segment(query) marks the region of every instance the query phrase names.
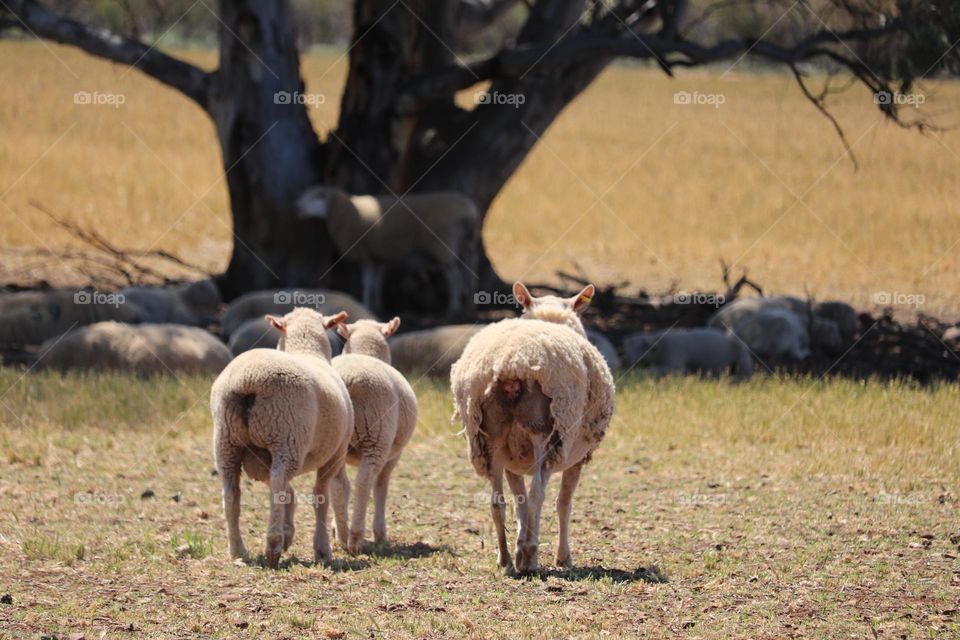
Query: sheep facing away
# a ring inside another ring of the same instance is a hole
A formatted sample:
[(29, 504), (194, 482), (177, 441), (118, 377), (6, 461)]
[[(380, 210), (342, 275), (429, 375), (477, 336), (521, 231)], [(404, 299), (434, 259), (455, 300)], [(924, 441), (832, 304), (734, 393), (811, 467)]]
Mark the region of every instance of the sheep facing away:
[(229, 554), (232, 558), (249, 558), (242, 540), (239, 523), (241, 468), (254, 479), (270, 484), (271, 502), (265, 557), (268, 565), (276, 568), (280, 555), (293, 543), (295, 498), (290, 481), (296, 475), (316, 471), (316, 478), (311, 495), (316, 522), (313, 544), (316, 562), (328, 562), (331, 557), (327, 520), (330, 482), (343, 467), (353, 429), (354, 413), (347, 388), (330, 363), (330, 345), (325, 330), (346, 319), (344, 312), (328, 318), (313, 309), (298, 308), (280, 318), (271, 316), (270, 321), (283, 333), (277, 350), (255, 349), (240, 355), (228, 365), (214, 383), (211, 390), (211, 409), (214, 426), (214, 458), (222, 481)]
[(748, 350), (735, 335), (713, 328), (692, 328), (640, 333), (629, 336), (624, 340), (623, 347), (628, 366), (640, 366), (651, 369), (656, 375), (680, 373), (699, 373), (709, 375), (720, 375), (731, 370), (735, 377), (740, 379), (749, 378), (753, 372), (753, 360)]
[[(264, 317), (257, 317), (245, 321), (231, 334), (228, 344), (231, 353), (235, 356), (255, 348), (276, 349), (282, 334), (275, 326)], [(331, 329), (327, 331), (333, 356), (339, 355), (342, 349), (343, 343), (336, 331)]]
[(218, 313), (221, 302), (219, 291), (212, 279), (205, 279), (172, 287), (153, 287), (139, 286), (122, 289), (119, 293), (124, 296), (126, 301), (134, 303), (143, 311), (144, 317), (143, 321), (153, 323), (171, 323), (197, 326), (209, 323)]
[(344, 310), (352, 319), (377, 319), (374, 314), (349, 295), (338, 291), (319, 289), (279, 289), (277, 290), (264, 290), (249, 292), (237, 298), (227, 306), (221, 318), (221, 335), (226, 339), (230, 339), (244, 322), (253, 318), (262, 318), (266, 315), (282, 315), (288, 313), (297, 307), (310, 307), (325, 315), (330, 315)]
[(365, 319), (352, 324), (338, 324), (338, 330), (345, 340), (344, 353), (332, 360), (333, 367), (343, 380), (348, 390), (354, 408), (355, 424), (347, 455), (347, 463), (358, 467), (352, 519), (348, 527), (348, 507), (350, 492), (350, 483), (344, 466), (335, 479), (332, 489), (338, 539), (348, 552), (355, 553), (359, 551), (364, 539), (365, 520), (371, 489), (374, 495), (374, 512), (373, 527), (375, 544), (383, 544), (387, 541), (386, 502), (390, 478), (404, 448), (412, 436), (418, 416), (418, 405), (413, 389), (404, 377), (390, 365), (390, 350), (386, 339), (399, 327), (400, 319), (395, 318), (387, 324)]
[[(563, 474), (557, 502), (559, 533), (556, 561), (561, 566), (570, 566), (569, 530), (572, 499), (582, 469), (602, 440), (614, 412), (614, 383), (609, 369), (598, 350), (586, 340), (578, 315), (589, 303), (594, 292), (591, 285), (572, 298), (533, 298), (521, 283), (514, 284), (514, 295), (525, 310), (521, 318), (503, 320), (485, 327), (473, 337), (450, 373), (455, 410), (453, 417), (464, 425), (471, 460), (477, 473), (492, 482), (491, 511), (497, 533), (499, 566), (509, 571), (513, 565), (506, 542), (503, 479), (505, 474), (514, 496), (519, 530), (516, 545), (516, 568), (523, 573), (537, 570), (538, 562), (540, 516), (549, 478), (555, 471)], [(529, 496), (522, 477), (532, 473)]]
[(370, 308), (380, 309), (383, 297), (384, 266), (405, 262), (413, 254), (425, 255), (432, 263), (440, 266), (446, 280), (450, 315), (456, 315), (468, 302), (470, 290), (465, 284), (475, 279), (479, 257), (476, 250), (480, 231), (481, 216), (477, 207), (471, 200), (456, 192), (436, 192), (406, 195), (401, 198), (391, 195), (350, 195), (336, 187), (316, 186), (304, 192), (298, 200), (299, 214), (304, 218), (319, 218), (325, 220), (337, 250), (348, 261), (360, 263), (362, 270), (362, 302)]
[(144, 317), (143, 311), (136, 305), (126, 301), (117, 294), (109, 294), (83, 289), (54, 289), (0, 294), (0, 345), (7, 347), (21, 347), (29, 345), (39, 345), (48, 339), (60, 336), (72, 328), (110, 320), (129, 323), (140, 323)]
[(154, 324), (132, 325), (109, 321), (73, 329), (62, 336), (49, 339), (42, 345), (34, 369), (115, 371), (133, 373), (145, 376), (171, 374), (216, 374), (221, 372), (231, 360), (230, 350), (215, 336), (200, 328), (173, 324)]

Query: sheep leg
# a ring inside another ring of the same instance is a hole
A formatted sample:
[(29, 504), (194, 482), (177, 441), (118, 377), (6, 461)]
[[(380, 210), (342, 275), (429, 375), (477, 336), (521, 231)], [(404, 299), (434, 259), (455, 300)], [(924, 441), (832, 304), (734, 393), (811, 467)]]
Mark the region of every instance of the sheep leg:
[(491, 471), (491, 483), (492, 487), (491, 502), (491, 511), (497, 535), (498, 545), (498, 565), (507, 570), (513, 568), (507, 544), (505, 527), (506, 511), (503, 490), (503, 470), (498, 468)]
[(365, 522), (367, 509), (373, 482), (382, 467), (376, 460), (369, 457), (361, 457), (357, 475), (355, 480), (356, 486), (354, 501), (352, 521), (347, 548), (348, 553), (358, 553), (361, 549), (365, 531)]
[(287, 509), (293, 498), (287, 490), (293, 474), (293, 465), (287, 464), (283, 456), (278, 455), (274, 452), (270, 475), (271, 504), (269, 522), (267, 533), (265, 556), (267, 565), (272, 568), (276, 568), (281, 554), (284, 548), (284, 534)]
[(525, 542), (521, 549), (521, 558), (522, 562), (518, 562), (518, 569), (526, 573), (537, 571), (538, 564), (538, 555), (540, 523), (542, 507), (546, 494), (546, 488), (551, 472), (547, 469), (546, 454), (547, 440), (544, 439), (535, 446), (536, 460), (534, 474), (530, 484), (528, 512), (528, 534)]
[(526, 542), (528, 535), (528, 515), (527, 506), (528, 498), (523, 477), (506, 470), (506, 476), (511, 489), (514, 495), (515, 507), (518, 529), (515, 551), (516, 555), (516, 562), (519, 566), (521, 559), (521, 548)]
[(374, 539), (376, 544), (385, 544), (387, 541), (387, 536), (386, 517), (385, 513), (389, 482), (393, 471), (399, 461), (399, 456), (388, 461), (377, 477), (374, 487), (374, 493), (375, 505), (373, 529), (374, 529)]
[(242, 539), (239, 521), (241, 490), (240, 489), (240, 473), (243, 456), (243, 448), (236, 448), (226, 454), (218, 456), (218, 472), (222, 481), (222, 496), (228, 541), (228, 553), (230, 558), (248, 560), (249, 556)]
[(325, 474), (319, 469), (313, 491), (313, 499), (315, 514), (314, 559), (317, 564), (326, 564), (330, 562), (332, 555), (328, 527), (328, 504), (330, 500), (330, 493), (329, 488), (331, 477), (329, 473)]
[(346, 548), (348, 540), (348, 506), (351, 487), (350, 481), (347, 475), (346, 466), (345, 464), (333, 479), (332, 488), (332, 492), (334, 515), (336, 523), (336, 532), (337, 538), (342, 548)]
[(572, 566), (572, 558), (569, 546), (569, 527), (573, 495), (579, 480), (583, 464), (578, 464), (563, 471), (560, 490), (556, 502), (559, 524), (559, 538), (556, 559), (556, 565), (568, 568)]
[(283, 550), (287, 551), (293, 542), (295, 531), (295, 517), (296, 497), (292, 485), (288, 483), (286, 489), (290, 499), (286, 506), (284, 518), (284, 537)]

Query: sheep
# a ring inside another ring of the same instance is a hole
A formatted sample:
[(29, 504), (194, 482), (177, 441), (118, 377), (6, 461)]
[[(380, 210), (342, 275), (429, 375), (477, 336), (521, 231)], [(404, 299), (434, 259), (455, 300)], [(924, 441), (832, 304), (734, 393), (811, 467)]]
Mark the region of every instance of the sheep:
[(315, 510), (316, 525), (313, 545), (316, 563), (328, 563), (331, 558), (327, 521), (330, 482), (343, 468), (354, 424), (353, 407), (345, 384), (330, 364), (331, 350), (326, 330), (347, 318), (343, 311), (329, 318), (312, 309), (297, 308), (282, 317), (269, 316), (268, 320), (282, 333), (277, 350), (255, 349), (241, 354), (226, 367), (212, 386), (210, 403), (214, 426), (213, 449), (216, 466), (222, 481), (229, 557), (247, 560), (249, 556), (242, 540), (239, 523), (241, 468), (253, 479), (270, 484), (271, 505), (266, 540), (265, 560), (268, 566), (276, 568), (280, 555), (293, 543), (295, 499), (290, 481), (296, 475), (317, 471), (311, 497)]
[(672, 329), (665, 331), (633, 334), (624, 340), (624, 352), (627, 362), (632, 366), (639, 364), (649, 367), (658, 375), (677, 373), (698, 373), (718, 375), (732, 369), (737, 379), (748, 379), (753, 373), (753, 360), (748, 350), (736, 336), (714, 328), (694, 328), (690, 329)]
[(811, 355), (809, 335), (797, 315), (783, 309), (766, 309), (747, 316), (734, 327), (733, 333), (746, 344), (752, 353), (764, 360), (780, 361), (786, 359), (803, 360)]
[[(477, 473), (492, 482), (491, 511), (497, 533), (499, 566), (509, 572), (513, 571), (504, 526), (503, 476), (505, 472), (514, 495), (519, 530), (516, 545), (516, 569), (525, 574), (537, 570), (540, 518), (548, 478), (555, 472), (563, 473), (557, 504), (559, 531), (556, 564), (566, 567), (572, 564), (568, 535), (572, 497), (582, 470), (602, 440), (613, 415), (615, 390), (612, 375), (600, 352), (586, 340), (578, 315), (590, 302), (594, 289), (590, 285), (572, 298), (533, 298), (521, 282), (514, 285), (514, 295), (523, 308), (522, 318), (506, 319), (486, 327), (473, 337), (450, 373), (455, 410), (453, 417), (462, 423), (468, 442), (470, 458)], [(523, 474), (533, 474), (529, 496), (524, 485)]]
[(738, 298), (722, 307), (708, 320), (707, 326), (712, 328), (732, 330), (744, 319), (748, 316), (763, 311), (773, 309), (784, 310), (792, 313), (799, 318), (807, 319), (810, 309), (808, 303), (796, 297), (790, 296), (773, 296), (769, 297), (752, 297)]
[(314, 186), (304, 192), (298, 200), (299, 215), (304, 218), (319, 218), (325, 220), (335, 247), (346, 260), (362, 264), (362, 302), (370, 308), (379, 309), (382, 304), (382, 292), (385, 266), (405, 262), (413, 253), (424, 256), (440, 267), (446, 279), (449, 315), (456, 315), (468, 301), (468, 288), (463, 285), (475, 279), (479, 261), (476, 249), (479, 243), (481, 216), (475, 203), (457, 192), (436, 192), (406, 195), (401, 198), (391, 195), (349, 195), (338, 188), (327, 186)]
[(171, 374), (218, 374), (231, 360), (230, 350), (213, 335), (203, 329), (172, 324), (154, 324), (132, 325), (108, 321), (73, 329), (62, 336), (49, 339), (41, 346), (34, 369), (115, 371), (133, 373), (143, 376)]
[(848, 344), (852, 342), (859, 330), (859, 318), (857, 313), (851, 305), (841, 301), (824, 301), (813, 306), (813, 312), (816, 317), (822, 318), (833, 321), (837, 327), (841, 338), (844, 344)]
[(341, 310), (346, 311), (352, 319), (377, 319), (374, 314), (349, 295), (338, 291), (319, 289), (280, 289), (249, 292), (237, 298), (227, 306), (221, 319), (221, 335), (228, 340), (245, 320), (266, 316), (265, 314), (282, 315), (291, 311), (296, 307), (312, 307), (323, 314), (331, 315)]
[(422, 374), (449, 379), (450, 370), (454, 362), (459, 358), (470, 339), (485, 326), (480, 324), (463, 324), (443, 326), (394, 336), (390, 342), (393, 366), (405, 374)]
[(135, 304), (144, 311), (144, 322), (159, 323), (171, 323), (198, 326), (208, 323), (218, 312), (221, 301), (219, 291), (212, 279), (207, 279), (170, 287), (128, 287), (119, 292), (126, 300)]
[(117, 294), (108, 294), (86, 289), (53, 289), (0, 294), (0, 347), (19, 347), (39, 345), (46, 340), (63, 334), (72, 328), (102, 321), (114, 320), (119, 322), (138, 323), (144, 319), (143, 311), (136, 305), (126, 301)]
[(857, 328), (857, 319), (855, 311), (845, 303), (833, 301), (812, 305), (808, 302), (793, 296), (739, 298), (721, 308), (709, 320), (707, 325), (714, 328), (732, 330), (749, 315), (772, 309), (786, 311), (794, 314), (805, 328), (813, 345), (819, 349), (829, 353), (835, 353), (852, 340)]
[(355, 422), (346, 462), (358, 467), (352, 521), (348, 528), (347, 505), (349, 501), (350, 485), (345, 466), (338, 474), (333, 484), (333, 501), (338, 539), (349, 553), (358, 552), (364, 539), (365, 520), (371, 488), (374, 494), (374, 538), (376, 545), (387, 542), (386, 501), (390, 477), (399, 460), (402, 451), (412, 436), (418, 416), (418, 404), (413, 390), (405, 378), (390, 365), (391, 359), (387, 338), (395, 332), (401, 322), (398, 317), (387, 323), (364, 319), (352, 324), (339, 324), (337, 329), (345, 341), (343, 354), (332, 360), (333, 367), (346, 384), (354, 409)]
[(594, 329), (586, 328), (586, 336), (589, 342), (597, 348), (611, 370), (616, 370), (621, 368), (621, 361), (616, 349), (612, 342), (602, 333)]
[[(231, 352), (235, 356), (255, 348), (262, 348), (275, 349), (282, 334), (265, 317), (248, 319), (240, 325), (230, 336), (228, 346)], [(342, 341), (335, 330), (328, 330), (327, 334), (329, 339), (333, 356), (339, 355), (342, 348)]]

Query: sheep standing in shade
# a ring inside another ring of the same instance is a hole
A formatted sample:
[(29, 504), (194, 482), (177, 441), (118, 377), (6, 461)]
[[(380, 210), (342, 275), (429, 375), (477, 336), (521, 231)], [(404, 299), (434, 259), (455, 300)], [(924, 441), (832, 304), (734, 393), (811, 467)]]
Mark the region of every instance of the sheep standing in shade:
[(753, 372), (753, 360), (747, 348), (735, 335), (711, 328), (694, 328), (640, 333), (628, 336), (623, 343), (625, 357), (630, 366), (638, 366), (649, 368), (657, 375), (696, 373), (719, 375), (731, 370), (735, 377), (740, 379), (749, 378)]
[(374, 540), (378, 545), (387, 542), (386, 501), (390, 478), (404, 448), (412, 436), (417, 421), (418, 409), (416, 397), (409, 383), (390, 363), (391, 357), (387, 339), (400, 325), (399, 317), (386, 324), (364, 319), (352, 324), (338, 324), (338, 331), (345, 340), (344, 353), (332, 360), (332, 365), (347, 386), (354, 409), (355, 424), (347, 455), (347, 463), (358, 467), (352, 521), (348, 528), (348, 507), (351, 486), (344, 467), (333, 484), (333, 499), (338, 538), (348, 552), (359, 552), (364, 539), (365, 520), (371, 487), (374, 495)]
[(317, 186), (309, 189), (298, 200), (300, 215), (305, 218), (320, 218), (325, 220), (335, 245), (345, 260), (362, 263), (362, 302), (370, 308), (380, 309), (385, 266), (401, 263), (414, 254), (424, 255), (434, 264), (440, 266), (447, 280), (448, 308), (451, 315), (457, 314), (467, 302), (470, 291), (464, 284), (475, 277), (479, 257), (476, 252), (480, 230), (481, 217), (478, 209), (472, 201), (456, 192), (438, 192), (406, 195), (401, 198), (391, 195), (350, 195), (335, 187)]
[(326, 330), (346, 319), (344, 312), (328, 318), (311, 309), (296, 309), (281, 318), (271, 316), (270, 321), (283, 333), (277, 350), (255, 349), (236, 357), (214, 382), (211, 392), (211, 409), (214, 425), (214, 457), (223, 485), (223, 499), (230, 557), (247, 559), (248, 555), (241, 536), (239, 523), (241, 467), (253, 478), (270, 484), (271, 504), (265, 555), (268, 566), (277, 567), (280, 555), (293, 543), (295, 498), (290, 482), (295, 475), (317, 471), (311, 499), (315, 509), (316, 526), (313, 544), (316, 562), (328, 562), (331, 557), (327, 520), (330, 482), (343, 467), (354, 424), (353, 407), (346, 386), (330, 364), (330, 347)]
[(229, 340), (245, 321), (252, 319), (261, 319), (266, 315), (283, 315), (298, 307), (309, 307), (325, 315), (330, 315), (344, 310), (352, 319), (376, 319), (375, 315), (351, 296), (342, 292), (323, 289), (278, 289), (254, 291), (247, 293), (237, 298), (225, 309), (221, 319), (221, 335)]
[(124, 296), (125, 300), (133, 303), (143, 310), (144, 322), (157, 323), (170, 323), (196, 326), (208, 323), (217, 315), (221, 301), (219, 291), (212, 279), (206, 279), (171, 287), (153, 287), (139, 286), (122, 289), (119, 293)]
[[(578, 314), (589, 304), (594, 292), (592, 284), (570, 299), (550, 296), (535, 299), (521, 283), (514, 284), (514, 296), (524, 310), (521, 318), (503, 320), (486, 327), (472, 338), (450, 374), (455, 407), (454, 418), (463, 424), (469, 447), (470, 458), (478, 474), (490, 480), (492, 486), (491, 511), (497, 534), (499, 566), (509, 571), (513, 567), (506, 541), (503, 478), (505, 474), (514, 496), (519, 530), (516, 545), (516, 569), (525, 573), (537, 570), (540, 520), (548, 480), (553, 473), (563, 472), (557, 503), (559, 534), (556, 561), (560, 566), (570, 566), (569, 530), (572, 498), (582, 470), (602, 440), (613, 415), (615, 390), (612, 375), (600, 352), (588, 342)], [(533, 474), (528, 495), (522, 476)]]
[(174, 324), (157, 324), (129, 325), (110, 321), (76, 328), (63, 335), (47, 340), (41, 347), (34, 369), (115, 371), (133, 373), (143, 376), (174, 374), (216, 374), (221, 372), (231, 360), (231, 352), (217, 337), (203, 329)]

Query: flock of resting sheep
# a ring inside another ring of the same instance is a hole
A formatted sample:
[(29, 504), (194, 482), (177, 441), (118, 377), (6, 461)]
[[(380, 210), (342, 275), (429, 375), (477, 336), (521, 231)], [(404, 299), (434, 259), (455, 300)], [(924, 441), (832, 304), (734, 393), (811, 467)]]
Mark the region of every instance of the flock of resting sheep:
[[(456, 418), (463, 425), (473, 466), (492, 485), (491, 508), (497, 535), (499, 565), (507, 571), (532, 572), (538, 568), (539, 523), (548, 480), (553, 473), (563, 474), (557, 501), (559, 532), (556, 564), (571, 565), (568, 533), (572, 498), (582, 469), (602, 440), (613, 415), (615, 388), (611, 369), (640, 366), (658, 374), (695, 372), (749, 378), (757, 358), (763, 363), (805, 358), (814, 349), (837, 352), (856, 337), (857, 314), (841, 301), (813, 305), (789, 296), (738, 299), (720, 308), (706, 327), (635, 334), (624, 339), (620, 353), (606, 337), (583, 326), (580, 315), (594, 296), (592, 285), (570, 298), (532, 296), (523, 283), (514, 284), (514, 297), (523, 315), (485, 325), (455, 325), (397, 335), (399, 317), (383, 324), (362, 304), (346, 294), (327, 290), (261, 291), (240, 296), (220, 314), (221, 302), (215, 283), (206, 280), (173, 287), (132, 287), (108, 296), (82, 290), (52, 290), (0, 294), (0, 346), (7, 349), (37, 347), (30, 370), (114, 370), (144, 375), (190, 373), (218, 374), (211, 391), (216, 466), (222, 480), (229, 555), (247, 560), (239, 525), (241, 470), (270, 486), (271, 504), (264, 559), (272, 567), (293, 541), (295, 500), (291, 478), (316, 470), (316, 480), (310, 496), (316, 515), (314, 550), (317, 563), (331, 560), (327, 506), (332, 503), (338, 541), (350, 553), (361, 549), (370, 490), (374, 496), (374, 541), (386, 542), (386, 501), (390, 477), (417, 423), (417, 399), (404, 374), (449, 375)], [(518, 533), (513, 557), (509, 552), (505, 531), (504, 474), (515, 499)], [(345, 464), (357, 465), (352, 520), (348, 516), (350, 486)], [(221, 337), (202, 328), (219, 322)], [(523, 476), (532, 475), (528, 492)]]

